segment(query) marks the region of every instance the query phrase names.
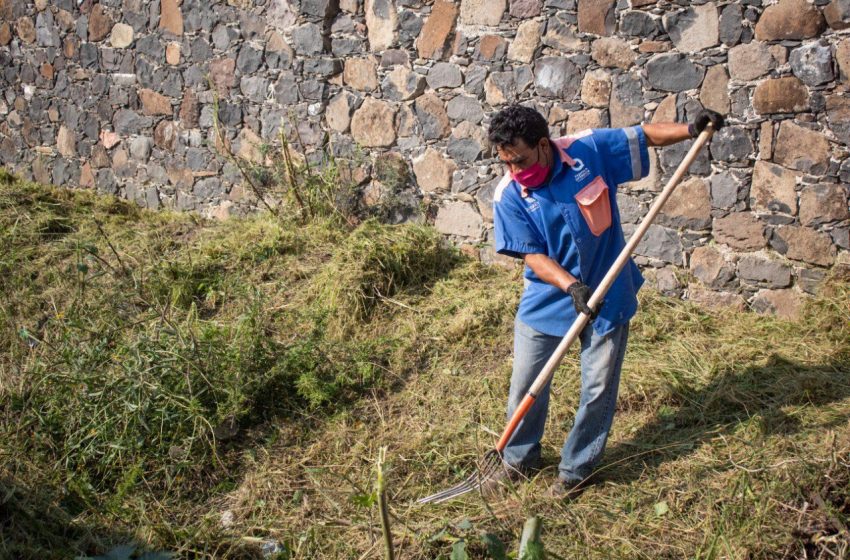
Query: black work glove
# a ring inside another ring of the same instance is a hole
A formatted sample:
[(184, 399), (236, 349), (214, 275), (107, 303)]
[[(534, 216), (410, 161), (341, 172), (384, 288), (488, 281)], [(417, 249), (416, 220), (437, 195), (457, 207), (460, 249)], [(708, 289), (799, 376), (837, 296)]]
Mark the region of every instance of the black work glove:
[(715, 132), (724, 126), (724, 117), (720, 114), (718, 112), (707, 109), (702, 109), (696, 116), (694, 122), (688, 125), (688, 132), (692, 138), (696, 138), (707, 127), (710, 122), (713, 126)]
[(572, 297), (575, 309), (579, 313), (584, 313), (594, 319), (598, 316), (598, 311), (591, 310), (588, 305), (588, 301), (592, 295), (589, 287), (580, 281), (577, 281), (568, 287), (567, 291)]

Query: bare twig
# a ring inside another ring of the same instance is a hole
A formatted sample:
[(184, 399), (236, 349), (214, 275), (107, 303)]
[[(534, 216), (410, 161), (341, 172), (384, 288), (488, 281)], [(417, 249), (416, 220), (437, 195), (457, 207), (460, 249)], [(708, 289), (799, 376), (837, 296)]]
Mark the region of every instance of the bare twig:
[(817, 506), (822, 509), (837, 532), (846, 538), (850, 538), (850, 532), (845, 524), (832, 513), (828, 507), (820, 493), (821, 492), (816, 491), (812, 493), (812, 499)]
[(292, 110), (289, 114), (290, 123), (303, 153), (304, 153), (305, 157), (305, 167), (308, 177), (312, 177), (312, 168), (306, 156), (306, 147), (305, 143), (304, 143), (297, 125), (297, 120), (296, 116)]
[(127, 268), (124, 264), (120, 256), (109, 238), (105, 232), (99, 220), (95, 219), (94, 222), (100, 234), (104, 239), (114, 256), (115, 256), (124, 275), (129, 276), (131, 271)]
[(306, 219), (308, 214), (312, 215), (312, 211), (306, 207), (304, 202), (298, 190), (297, 177), (290, 151), (289, 142), (286, 136), (283, 126), (281, 126), (280, 130), (281, 148), (281, 152), (283, 156), (290, 189), (299, 206), (302, 220)]
[(381, 519), (383, 538), (384, 536), (385, 558), (388, 560), (394, 560), (394, 551), (386, 497), (384, 474), (383, 470), (386, 452), (386, 447), (382, 447), (379, 452), (377, 463), (377, 484), (378, 502)]
[(272, 207), (266, 200), (261, 188), (253, 179), (250, 174), (241, 161), (237, 158), (228, 145), (220, 127), (218, 114), (219, 110), (219, 99), (217, 91), (211, 82), (210, 87), (213, 93), (213, 125), (221, 150), (224, 154), (238, 169), (258, 199), (268, 211), (272, 213), (275, 217), (279, 217), (279, 213), (277, 209)]
[(379, 292), (377, 288), (374, 290), (378, 297), (378, 298), (393, 304), (400, 307), (407, 309), (411, 311), (418, 312), (417, 310), (397, 300), (387, 296), (385, 296)]

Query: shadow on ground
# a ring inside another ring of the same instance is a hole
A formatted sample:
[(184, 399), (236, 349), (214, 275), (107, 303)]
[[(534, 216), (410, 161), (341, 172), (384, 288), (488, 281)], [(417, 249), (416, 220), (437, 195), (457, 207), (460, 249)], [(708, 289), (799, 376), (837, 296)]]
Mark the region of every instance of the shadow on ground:
[(74, 519), (85, 510), (84, 504), (66, 502), (67, 498), (51, 488), (32, 487), (9, 475), (0, 475), (0, 557), (20, 559), (62, 559), (101, 554), (116, 545), (132, 543), (134, 539), (131, 534), (119, 532), (103, 527), (96, 527)]
[[(738, 370), (733, 369), (720, 373), (707, 386), (691, 390), (680, 389), (678, 393), (679, 406), (669, 413), (659, 412), (654, 419), (638, 430), (629, 441), (619, 442), (609, 447), (600, 466), (606, 480), (623, 483), (639, 479), (646, 469), (654, 470), (664, 463), (677, 460), (690, 454), (703, 443), (719, 436), (733, 433), (741, 423), (756, 420), (763, 436), (796, 433), (803, 428), (798, 417), (786, 414), (783, 409), (789, 406), (824, 406), (850, 397), (850, 350), (823, 365), (810, 365), (791, 361), (774, 354), (765, 365)], [(844, 417), (825, 421), (819, 428), (827, 429), (844, 424), (848, 419)], [(805, 425), (806, 430), (815, 426)]]

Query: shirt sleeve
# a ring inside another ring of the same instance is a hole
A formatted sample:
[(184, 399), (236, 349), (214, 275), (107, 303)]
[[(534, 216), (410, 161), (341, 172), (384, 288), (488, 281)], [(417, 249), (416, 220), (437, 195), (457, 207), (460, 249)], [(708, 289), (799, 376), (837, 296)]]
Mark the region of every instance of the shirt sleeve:
[(527, 215), (510, 200), (503, 199), (494, 203), (494, 217), (495, 249), (497, 253), (521, 259), (526, 254), (547, 253), (545, 241), (536, 229), (530, 222)]
[(593, 138), (598, 151), (602, 158), (608, 177), (616, 185), (646, 177), (649, 172), (649, 157), (646, 138), (643, 129), (639, 126), (625, 128), (613, 129), (594, 129)]

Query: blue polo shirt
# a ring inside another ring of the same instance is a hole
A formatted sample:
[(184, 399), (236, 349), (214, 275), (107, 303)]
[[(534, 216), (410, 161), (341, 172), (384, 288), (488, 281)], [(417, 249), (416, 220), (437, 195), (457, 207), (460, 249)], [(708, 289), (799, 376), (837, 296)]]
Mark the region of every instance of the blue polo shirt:
[[(595, 129), (551, 141), (555, 157), (549, 179), (544, 186), (526, 193), (507, 173), (498, 186), (494, 195), (495, 250), (499, 253), (519, 258), (532, 253), (546, 254), (572, 275), (595, 290), (625, 245), (616, 198), (617, 185), (644, 177), (649, 172), (649, 159), (645, 134), (640, 126), (621, 129)], [(564, 336), (577, 317), (571, 295), (545, 282), (526, 266), (524, 274), (525, 286), (518, 312), (518, 319), (540, 332), (555, 336)], [(634, 316), (637, 309), (637, 293), (644, 279), (634, 261), (630, 259), (607, 293), (593, 327), (598, 334), (605, 335)], [(590, 210), (594, 216), (604, 215), (605, 196), (610, 209), (610, 224), (600, 231), (609, 222), (585, 217)]]

